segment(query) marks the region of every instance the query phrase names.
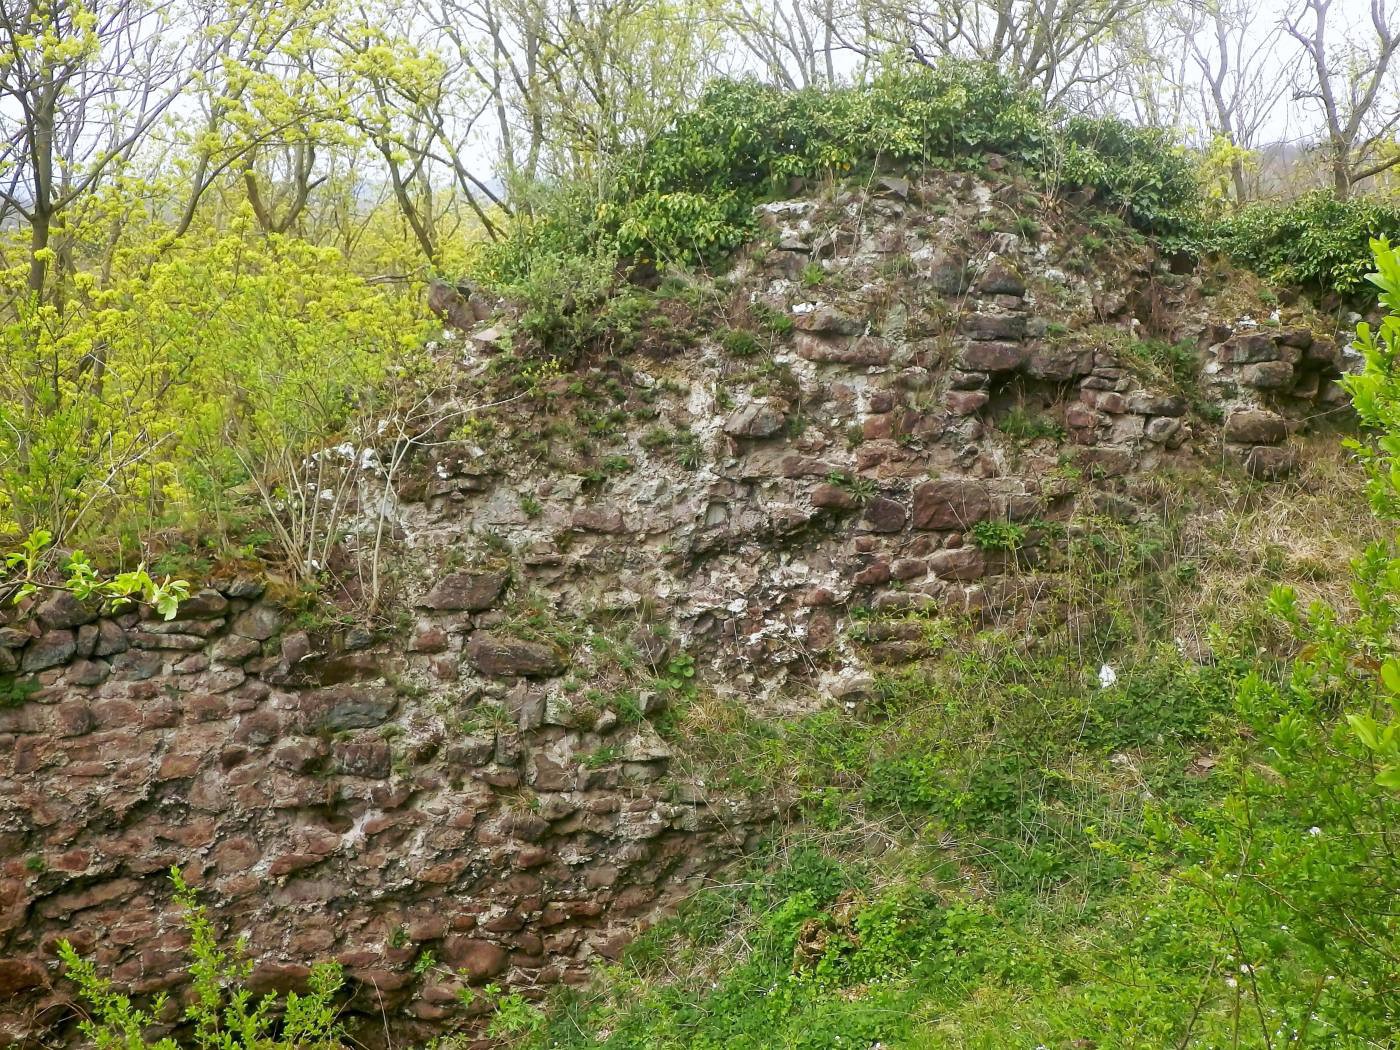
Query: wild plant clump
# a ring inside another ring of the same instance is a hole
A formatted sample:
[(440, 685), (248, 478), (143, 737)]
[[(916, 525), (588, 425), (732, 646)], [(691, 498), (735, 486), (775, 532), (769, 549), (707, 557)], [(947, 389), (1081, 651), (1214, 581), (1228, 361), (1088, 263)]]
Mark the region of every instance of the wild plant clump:
[(136, 1007), (130, 998), (115, 991), (111, 980), (98, 974), (95, 965), (81, 957), (68, 940), (58, 946), (65, 973), (88, 1010), (79, 1031), (100, 1050), (119, 1046), (129, 1050), (178, 1050), (185, 1045), (223, 1050), (325, 1050), (343, 1045), (345, 1033), (338, 1020), (337, 998), (344, 981), (339, 965), (324, 962), (311, 968), (305, 993), (288, 992), (284, 998), (272, 993), (257, 998), (247, 986), (254, 964), (246, 957), (247, 939), (240, 939), (230, 953), (219, 948), (213, 924), (177, 867), (170, 872), (177, 905), (182, 909), (184, 927), (190, 938), (187, 969), (193, 1000), (179, 1015), (179, 1026), (189, 1029), (189, 1035), (151, 1037), (152, 1026), (170, 1022), (169, 999), (162, 993), (146, 1009)]

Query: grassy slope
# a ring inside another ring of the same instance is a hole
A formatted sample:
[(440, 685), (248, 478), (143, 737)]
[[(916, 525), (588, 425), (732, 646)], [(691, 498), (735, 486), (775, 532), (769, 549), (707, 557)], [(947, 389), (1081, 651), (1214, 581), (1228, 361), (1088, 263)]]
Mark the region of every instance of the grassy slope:
[[(1372, 533), (1357, 472), (1330, 437), (1319, 437), (1306, 452), (1307, 472), (1289, 487), (1255, 487), (1225, 468), (1148, 481), (1161, 515), (1138, 525), (1085, 516), (1071, 524), (1063, 623), (982, 628), (935, 619), (917, 620), (932, 654), (916, 672), (881, 678), (881, 702), (855, 715), (832, 710), (785, 724), (758, 721), (732, 706), (697, 701), (684, 728), (693, 762), (762, 791), (791, 791), (802, 805), (750, 869), (700, 895), (674, 920), (648, 935), (589, 989), (561, 998), (517, 1035), (523, 1045), (569, 1047), (1128, 1047), (1265, 1045), (1260, 1033), (1289, 1023), (1269, 1005), (1261, 1023), (1252, 982), (1234, 978), (1226, 928), (1177, 877), (1191, 853), (1177, 848), (1183, 829), (1210, 822), (1247, 749), (1234, 707), (1237, 682), (1251, 667), (1275, 674), (1287, 644), (1262, 611), (1265, 595), (1279, 581), (1345, 605), (1346, 560)], [(1301, 988), (1315, 979), (1281, 962), (1273, 979)], [(1106, 660), (1118, 671), (1117, 685), (1101, 690), (1096, 674)], [(1210, 657), (1216, 651), (1259, 655), (1225, 661)]]

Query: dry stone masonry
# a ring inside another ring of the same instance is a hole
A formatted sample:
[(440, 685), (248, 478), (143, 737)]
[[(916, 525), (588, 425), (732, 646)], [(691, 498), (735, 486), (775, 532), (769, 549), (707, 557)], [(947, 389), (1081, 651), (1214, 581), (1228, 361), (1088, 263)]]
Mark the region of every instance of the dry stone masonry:
[[(458, 988), (497, 979), (537, 986), (581, 978), (590, 960), (614, 958), (636, 924), (687, 890), (690, 880), (743, 849), (755, 825), (771, 813), (760, 805), (717, 797), (666, 772), (672, 752), (643, 721), (566, 727), (529, 681), (561, 672), (565, 658), (556, 648), (481, 627), (508, 584), (499, 572), (446, 574), (419, 603), (438, 633), (417, 632), (407, 661), (365, 630), (301, 631), (246, 577), (198, 592), (171, 623), (128, 614), (104, 618), (66, 594), (55, 595), (0, 630), (5, 663), (37, 687), (21, 704), (0, 709), (0, 855), (0, 1028), (9, 1042), (37, 1036), (66, 1013), (53, 988), (53, 943), (64, 935), (138, 993), (166, 989), (176, 977), (181, 939), (163, 876), (175, 864), (201, 886), (220, 919), (252, 934), (257, 988), (294, 988), (315, 959), (335, 957), (346, 966), (363, 1013), (395, 1012), (405, 1036), (422, 1032), (412, 1024), (462, 1016)], [(505, 694), (507, 717), (475, 726), (445, 721), (401, 675), (403, 667), (453, 647)], [(444, 965), (421, 980), (409, 967), (429, 949)], [(607, 763), (587, 761), (607, 748)]]
[[(473, 1023), (457, 992), (491, 980), (532, 993), (578, 980), (697, 884), (746, 852), (783, 804), (716, 788), (686, 756), (684, 709), (699, 696), (730, 696), (766, 717), (866, 697), (874, 669), (928, 656), (920, 628), (893, 615), (1001, 616), (1033, 605), (1055, 572), (1054, 529), (1086, 505), (1132, 509), (1130, 479), (1172, 465), (1207, 464), (1272, 483), (1296, 469), (1295, 435), (1344, 404), (1334, 381), (1348, 365), (1332, 324), (1300, 302), (1278, 307), (1242, 274), (1219, 286), (1210, 260), (1183, 274), (1121, 227), (997, 172), (879, 179), (865, 188), (762, 206), (762, 236), (722, 279), (656, 293), (657, 308), (632, 344), (585, 353), (559, 376), (423, 449), (387, 507), (404, 623), (391, 631), (295, 620), (253, 575), (210, 580), (171, 622), (103, 615), (62, 593), (4, 615), (0, 651), (0, 1046), (61, 1037), (73, 1024), (52, 949), (65, 936), (139, 994), (178, 986), (182, 941), (164, 873), (180, 864), (223, 929), (248, 933), (257, 988), (295, 988), (318, 958), (343, 962), (367, 1040), (389, 1027), (400, 1045)], [(469, 334), (443, 337), (468, 402), (492, 402), (517, 366), (507, 358), (509, 315), (439, 288), (436, 308)], [(1021, 526), (1027, 550), (1014, 562), (978, 534), (990, 524)], [(724, 337), (730, 327), (755, 331), (759, 352)]]

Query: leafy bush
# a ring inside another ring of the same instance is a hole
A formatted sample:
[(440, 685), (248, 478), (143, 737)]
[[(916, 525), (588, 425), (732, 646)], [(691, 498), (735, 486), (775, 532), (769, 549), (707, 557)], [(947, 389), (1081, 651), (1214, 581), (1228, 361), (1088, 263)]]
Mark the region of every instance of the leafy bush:
[(611, 261), (604, 256), (560, 253), (549, 253), (538, 257), (537, 262), (510, 290), (523, 309), (518, 322), (520, 330), (557, 356), (567, 356), (594, 333), (599, 322), (596, 309), (611, 289), (613, 278)]
[(270, 483), (284, 463), (318, 451), (389, 373), (412, 366), (428, 331), (414, 299), (367, 284), (338, 252), (277, 235), (264, 237), (237, 225), (196, 244), (193, 240), (99, 292), (37, 307), (21, 307), (14, 319), (0, 323), (0, 536), (46, 528), (60, 544), (73, 543), (89, 528), (108, 538), (116, 526), (148, 530), (173, 523), (217, 532), (241, 487), (256, 479)]
[(504, 244), (486, 250), (478, 262), (477, 276), (497, 283), (519, 281), (536, 261), (561, 253), (606, 250), (631, 263), (714, 261), (737, 248), (754, 234), (752, 206), (766, 195), (785, 192), (791, 179), (859, 174), (880, 165), (935, 164), (958, 167), (976, 167), (988, 151), (1002, 154), (1044, 181), (1084, 185), (1142, 229), (1172, 233), (1192, 227), (1199, 195), (1186, 155), (1157, 130), (1135, 128), (1118, 120), (1062, 119), (989, 65), (950, 59), (935, 66), (889, 70), (866, 84), (845, 88), (789, 91), (751, 81), (713, 83), (693, 110), (679, 115), (666, 130), (619, 160), (611, 183), (591, 202), (582, 190), (565, 195), (551, 215), (523, 223)]
[[(1364, 615), (1351, 624), (1341, 624), (1327, 610), (1314, 609), (1317, 661), (1329, 684), (1339, 681), (1351, 686), (1355, 696), (1370, 703), (1347, 713), (1349, 723), (1379, 764), (1376, 783), (1400, 792), (1400, 648), (1394, 640), (1400, 625), (1400, 534), (1393, 534), (1389, 542), (1374, 544), (1356, 566), (1356, 590)], [(1368, 496), (1377, 516), (1393, 528), (1400, 522), (1400, 251), (1383, 238), (1371, 242), (1377, 269), (1367, 277), (1379, 289), (1381, 303), (1388, 311), (1377, 330), (1364, 322), (1358, 325), (1356, 345), (1365, 358), (1364, 372), (1343, 379), (1369, 440), (1347, 442), (1360, 456), (1368, 471)], [(1284, 610), (1297, 623), (1295, 597), (1286, 593), (1278, 597)]]
[[(121, 610), (137, 602), (144, 604), (168, 621), (175, 618), (180, 602), (189, 597), (190, 587), (188, 581), (165, 578), (158, 582), (143, 566), (107, 578), (94, 568), (84, 551), (74, 550), (59, 559), (51, 548), (52, 536), (46, 530), (37, 530), (28, 536), (18, 549), (0, 557), (0, 587), (17, 604), (48, 589), (66, 591), (82, 601), (96, 601), (109, 611)], [(48, 582), (44, 577), (51, 577), (62, 582)]]
[(1059, 151), (1059, 175), (1062, 181), (1080, 184), (1095, 189), (1101, 202), (1123, 214), (1136, 228), (1161, 234), (1179, 235), (1190, 229), (1196, 221), (1200, 190), (1192, 168), (1168, 131), (1153, 127), (1139, 127), (1114, 118), (1073, 117), (1061, 126), (1057, 140)]
[(1366, 293), (1366, 275), (1372, 268), (1371, 237), (1400, 238), (1400, 204), (1375, 196), (1357, 196), (1342, 201), (1330, 190), (1318, 190), (1284, 203), (1269, 202), (1252, 204), (1235, 215), (1222, 218), (1212, 233), (1207, 246), (1221, 249), (1275, 282), (1348, 295)]

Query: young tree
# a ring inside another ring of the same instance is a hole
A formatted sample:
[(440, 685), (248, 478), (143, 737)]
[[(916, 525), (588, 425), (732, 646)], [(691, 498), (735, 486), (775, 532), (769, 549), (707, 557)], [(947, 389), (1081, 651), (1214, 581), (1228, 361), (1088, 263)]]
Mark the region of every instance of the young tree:
[(1199, 78), (1197, 89), (1201, 116), (1228, 173), (1230, 191), (1238, 204), (1253, 195), (1248, 180), (1248, 156), (1257, 145), (1259, 134), (1277, 108), (1287, 84), (1279, 65), (1277, 46), (1284, 29), (1279, 24), (1263, 30), (1265, 13), (1259, 0), (1208, 0), (1180, 10), (1189, 60)]
[(48, 2), (5, 0), (0, 11), (0, 226), (17, 217), (28, 229), (28, 262), (24, 293), (39, 302), (53, 294), (55, 272), (71, 271), (73, 244), (64, 232), (66, 213), (94, 193), (139, 151), (154, 127), (228, 39), (234, 27), (215, 8), (142, 0), (55, 0)]
[(545, 144), (545, 97), (543, 63), (547, 49), (551, 46), (549, 8), (540, 0), (423, 0), (427, 17), (433, 20), (455, 62), (475, 83), (476, 88), (485, 95), (493, 119), (500, 169), (507, 192), (513, 194), (536, 181)]
[(315, 7), (304, 11), (294, 24), (294, 31), (283, 39), (263, 45), (247, 57), (241, 72), (247, 88), (236, 107), (225, 107), (224, 148), (239, 151), (231, 170), (263, 234), (281, 234), (300, 229), (314, 192), (331, 178), (334, 168), (329, 159), (355, 150), (359, 143), (355, 130), (343, 117), (339, 99), (341, 92), (332, 75), (333, 55), (325, 32), (341, 6), (314, 0)]
[[(1300, 46), (1303, 58), (1294, 97), (1315, 104), (1323, 118), (1324, 149), (1330, 169), (1332, 185), (1339, 197), (1349, 196), (1355, 184), (1400, 164), (1400, 151), (1381, 149), (1392, 140), (1400, 118), (1400, 105), (1392, 81), (1393, 60), (1400, 45), (1400, 25), (1384, 0), (1371, 0), (1365, 28), (1346, 24), (1331, 0), (1304, 0), (1285, 17), (1284, 30)], [(1333, 30), (1342, 34), (1341, 42), (1332, 41)]]
[[(572, 0), (420, 0), (423, 20), (432, 25), (432, 40), (419, 46), (436, 54), (454, 87), (443, 91), (441, 104), (419, 108), (415, 121), (426, 121), (435, 144), (430, 153), (466, 199), (481, 198), (487, 215), (478, 217), (490, 228), (497, 216), (531, 208), (532, 188), (541, 181), (601, 177), (610, 158), (655, 133), (695, 96), (723, 64), (723, 21), (717, 0), (625, 0), (613, 3)], [(466, 160), (472, 156), (492, 160), (499, 183)], [(492, 127), (487, 131), (476, 123), (489, 114)]]
[(602, 174), (606, 160), (654, 135), (699, 95), (707, 81), (723, 69), (723, 32), (713, 0), (628, 0), (582, 3), (573, 1), (547, 4), (546, 33), (549, 45), (541, 54), (546, 173), (567, 178), (593, 178)]

